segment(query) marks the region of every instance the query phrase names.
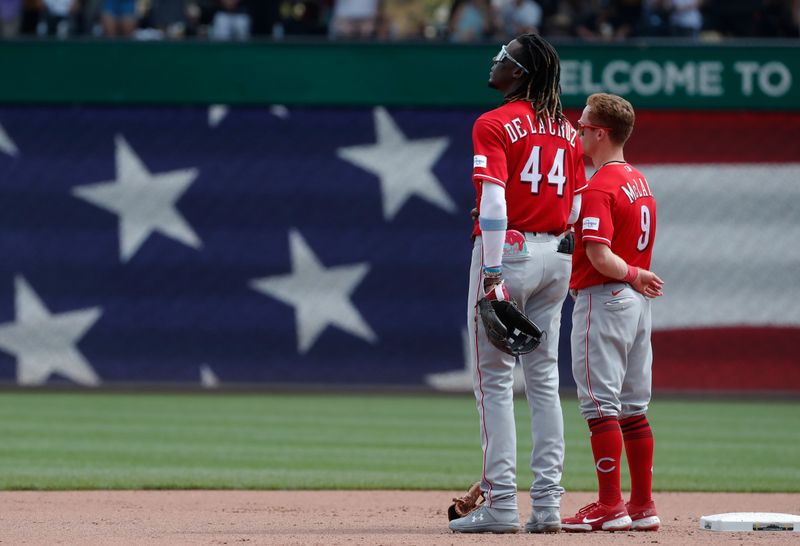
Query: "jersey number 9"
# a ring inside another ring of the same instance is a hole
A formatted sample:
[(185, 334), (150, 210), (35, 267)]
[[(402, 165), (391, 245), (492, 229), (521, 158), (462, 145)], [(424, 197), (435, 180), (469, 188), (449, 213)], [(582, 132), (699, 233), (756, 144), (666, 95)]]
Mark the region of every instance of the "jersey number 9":
[(637, 249), (640, 251), (644, 251), (647, 247), (650, 241), (651, 223), (651, 215), (649, 209), (646, 205), (641, 205), (641, 227), (642, 233), (637, 243)]

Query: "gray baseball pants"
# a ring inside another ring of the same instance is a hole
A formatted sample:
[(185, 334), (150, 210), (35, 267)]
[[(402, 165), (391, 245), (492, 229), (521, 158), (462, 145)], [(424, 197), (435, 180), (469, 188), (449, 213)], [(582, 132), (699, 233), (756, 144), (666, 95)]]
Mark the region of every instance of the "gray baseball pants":
[[(567, 294), (571, 267), (571, 256), (557, 252), (559, 239), (554, 235), (525, 233), (527, 254), (503, 258), (503, 277), (510, 295), (528, 317), (548, 334), (536, 350), (519, 358), (524, 374), (526, 395), (531, 415), (531, 429), (533, 448), (530, 463), (534, 478), (530, 491), (532, 505), (536, 507), (558, 507), (564, 490), (561, 486), (564, 452), (563, 419), (559, 395), (558, 351), (562, 304)], [(480, 434), (483, 453), (482, 486), (489, 506), (497, 508), (517, 508), (516, 457), (516, 435), (513, 393), (515, 358), (497, 349), (489, 342), (476, 310), (476, 302), (482, 295), (482, 255), (481, 238), (477, 237), (474, 245), (470, 273), (470, 291), (468, 301), (468, 329), (472, 338), (472, 357), (475, 363), (473, 381), (476, 403), (480, 419)]]
[(626, 283), (618, 282), (594, 286), (572, 293), (575, 300), (571, 341), (573, 374), (577, 387), (581, 413), (585, 419), (613, 416), (621, 418), (646, 413), (651, 398), (652, 368), (651, 325), (651, 301)]

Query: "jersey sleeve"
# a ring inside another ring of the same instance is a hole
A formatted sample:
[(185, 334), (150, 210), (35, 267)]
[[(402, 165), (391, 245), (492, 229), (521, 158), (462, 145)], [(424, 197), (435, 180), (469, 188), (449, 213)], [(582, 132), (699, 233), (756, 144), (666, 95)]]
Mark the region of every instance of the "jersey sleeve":
[(593, 190), (590, 188), (582, 193), (582, 199), (581, 212), (579, 220), (581, 223), (581, 235), (584, 242), (590, 241), (605, 244), (610, 247), (614, 232), (614, 227), (611, 214), (612, 200), (612, 196), (603, 191)]
[(473, 167), (473, 179), (481, 181), (488, 181), (505, 187), (508, 178), (506, 152), (506, 139), (500, 124), (489, 119), (481, 117), (475, 122), (472, 133), (474, 150)]

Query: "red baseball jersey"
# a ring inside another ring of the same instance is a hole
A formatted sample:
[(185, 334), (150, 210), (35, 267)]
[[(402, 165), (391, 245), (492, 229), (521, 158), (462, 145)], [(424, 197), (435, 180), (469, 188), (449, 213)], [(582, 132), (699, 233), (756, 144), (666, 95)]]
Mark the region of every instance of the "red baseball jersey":
[(593, 266), (586, 255), (585, 242), (595, 242), (608, 245), (614, 253), (631, 265), (650, 270), (653, 245), (656, 231), (656, 203), (646, 179), (637, 169), (626, 163), (610, 163), (601, 167), (590, 180), (589, 185), (582, 193), (582, 202), (579, 220), (575, 224), (575, 245), (570, 289), (579, 289), (619, 280), (603, 276)]
[[(477, 196), (477, 207), (480, 212), (482, 183), (491, 182), (504, 187), (507, 205), (508, 228), (520, 231), (559, 233), (565, 232), (575, 192), (586, 185), (582, 148), (576, 129), (566, 120), (560, 124), (549, 118), (537, 118), (531, 104), (526, 101), (512, 101), (482, 115), (473, 124), (474, 163), (473, 178)], [(477, 220), (472, 235), (481, 234)]]

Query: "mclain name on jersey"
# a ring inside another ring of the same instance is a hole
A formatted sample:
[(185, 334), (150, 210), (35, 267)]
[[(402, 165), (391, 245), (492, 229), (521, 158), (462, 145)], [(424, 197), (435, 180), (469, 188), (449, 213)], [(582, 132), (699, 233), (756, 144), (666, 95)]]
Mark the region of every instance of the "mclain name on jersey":
[(625, 185), (619, 186), (632, 203), (640, 198), (647, 197), (652, 197), (652, 193), (646, 180), (643, 176), (639, 178), (636, 178), (630, 181)]

